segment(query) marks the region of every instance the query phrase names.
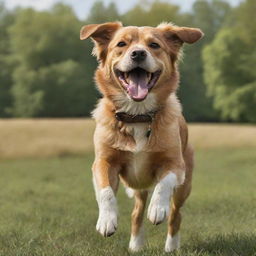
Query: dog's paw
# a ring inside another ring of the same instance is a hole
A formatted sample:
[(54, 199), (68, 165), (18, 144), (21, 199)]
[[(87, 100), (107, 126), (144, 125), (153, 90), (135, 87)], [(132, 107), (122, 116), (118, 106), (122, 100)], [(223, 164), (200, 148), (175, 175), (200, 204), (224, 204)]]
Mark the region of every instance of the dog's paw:
[(115, 196), (113, 191), (111, 187), (108, 186), (100, 191), (98, 205), (99, 203), (99, 217), (96, 226), (96, 230), (105, 237), (106, 237), (110, 236), (114, 234), (117, 228), (117, 205)]
[(177, 234), (175, 234), (172, 238), (172, 236), (168, 234), (167, 237), (165, 245), (165, 252), (172, 252), (180, 248), (180, 237), (178, 232)]
[(155, 187), (154, 191), (152, 195), (148, 210), (148, 214), (147, 216), (150, 221), (154, 224), (156, 225), (161, 223), (169, 216), (170, 208), (170, 199), (173, 193), (174, 188), (177, 184), (177, 175), (171, 172), (165, 176)]
[(108, 237), (114, 234), (117, 228), (117, 214), (113, 211), (104, 211), (99, 214), (99, 217), (97, 222), (96, 229), (99, 233), (105, 237)]
[(154, 198), (154, 196), (153, 196), (149, 205), (148, 212), (147, 216), (150, 221), (155, 225), (157, 225), (163, 222), (169, 215), (170, 209), (169, 200), (162, 200), (159, 198)]
[(130, 242), (129, 243), (129, 250), (132, 252), (137, 252), (143, 249), (144, 245), (144, 241), (137, 241), (137, 238), (131, 238)]
[(145, 243), (144, 232), (143, 228), (141, 228), (140, 232), (136, 235), (131, 235), (130, 241), (129, 244), (129, 250), (132, 252), (137, 252), (141, 250), (142, 249), (143, 249)]

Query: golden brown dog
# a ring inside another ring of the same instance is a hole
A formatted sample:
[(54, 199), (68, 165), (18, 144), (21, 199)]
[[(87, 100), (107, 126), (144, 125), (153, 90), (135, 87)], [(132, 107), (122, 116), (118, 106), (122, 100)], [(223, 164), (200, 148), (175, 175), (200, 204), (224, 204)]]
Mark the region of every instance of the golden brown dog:
[[(179, 81), (179, 74), (177, 68), (177, 62), (184, 42), (191, 44), (199, 40), (204, 35), (199, 29), (175, 26), (164, 22), (157, 27), (124, 27), (118, 21), (113, 23), (95, 24), (84, 26), (81, 30), (80, 36), (81, 40), (91, 37), (95, 44), (94, 52), (100, 63), (95, 75), (95, 79), (99, 89), (103, 96), (93, 114), (96, 121), (96, 128), (94, 136), (95, 150), (95, 160), (93, 166), (93, 178), (99, 210), (99, 215), (96, 228), (103, 236), (110, 236), (117, 230), (117, 204), (115, 196), (120, 179), (135, 197), (135, 206), (132, 214), (131, 237), (129, 247), (131, 251), (138, 251), (144, 244), (144, 238), (142, 225), (144, 212), (149, 189), (154, 188), (147, 214), (149, 220), (154, 224), (158, 224), (168, 218), (168, 233), (164, 251), (171, 252), (179, 247), (179, 231), (181, 220), (180, 209), (190, 192), (191, 186), (193, 163), (193, 152), (188, 142), (187, 126), (183, 117), (180, 104), (176, 97), (176, 91)], [(171, 211), (170, 215), (170, 201), (172, 197)]]

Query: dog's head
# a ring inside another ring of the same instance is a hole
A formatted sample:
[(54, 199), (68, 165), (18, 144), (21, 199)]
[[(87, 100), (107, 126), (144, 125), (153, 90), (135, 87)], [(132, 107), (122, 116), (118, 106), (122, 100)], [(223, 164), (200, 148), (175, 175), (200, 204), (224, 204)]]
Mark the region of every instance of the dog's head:
[(200, 29), (174, 26), (168, 23), (163, 23), (156, 27), (134, 27), (136, 26), (123, 27), (121, 23), (117, 22), (111, 23), (85, 25), (81, 30), (80, 35), (81, 40), (91, 37), (95, 43), (94, 53), (100, 62), (100, 64), (97, 72), (100, 72), (100, 90), (106, 95), (111, 96), (121, 94), (127, 96), (135, 101), (143, 101), (151, 91), (157, 93), (167, 94), (176, 89), (175, 85), (171, 86), (168, 82), (174, 75), (176, 71), (176, 61), (178, 60), (183, 43), (187, 43), (191, 44), (199, 40), (203, 35)]

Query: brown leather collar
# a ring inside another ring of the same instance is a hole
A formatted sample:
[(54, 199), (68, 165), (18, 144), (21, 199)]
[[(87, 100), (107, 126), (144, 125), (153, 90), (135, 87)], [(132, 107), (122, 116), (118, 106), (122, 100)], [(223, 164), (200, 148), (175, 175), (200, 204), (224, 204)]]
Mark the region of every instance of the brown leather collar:
[(151, 123), (153, 120), (157, 111), (154, 111), (150, 112), (146, 113), (148, 114), (132, 115), (131, 115), (125, 112), (115, 112), (115, 116), (118, 121), (121, 121), (127, 123)]

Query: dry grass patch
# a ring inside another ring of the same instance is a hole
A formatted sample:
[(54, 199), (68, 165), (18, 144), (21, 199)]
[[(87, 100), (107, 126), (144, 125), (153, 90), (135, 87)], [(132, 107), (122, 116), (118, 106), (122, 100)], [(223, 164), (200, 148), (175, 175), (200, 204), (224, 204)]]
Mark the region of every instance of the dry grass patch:
[(9, 158), (32, 157), (62, 156), (76, 154), (82, 154), (92, 150), (93, 140), (93, 134), (94, 124), (92, 120), (86, 119), (13, 119), (9, 120), (0, 120), (0, 158)]
[[(89, 119), (15, 119), (3, 120), (0, 120), (0, 158), (4, 159), (28, 157), (37, 157), (60, 156), (79, 154), (83, 154), (93, 150), (93, 131), (95, 126), (93, 120)], [(226, 147), (256, 147), (256, 126), (242, 125), (212, 124), (189, 124), (190, 140), (197, 149), (205, 148)]]
[(230, 148), (247, 147), (256, 147), (256, 126), (254, 125), (225, 124), (190, 124), (189, 126), (190, 140), (193, 145), (197, 148), (205, 148), (226, 147)]

